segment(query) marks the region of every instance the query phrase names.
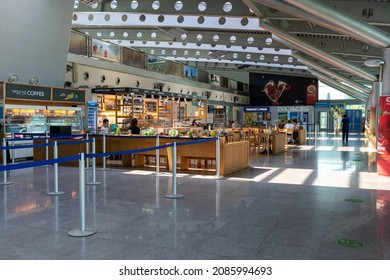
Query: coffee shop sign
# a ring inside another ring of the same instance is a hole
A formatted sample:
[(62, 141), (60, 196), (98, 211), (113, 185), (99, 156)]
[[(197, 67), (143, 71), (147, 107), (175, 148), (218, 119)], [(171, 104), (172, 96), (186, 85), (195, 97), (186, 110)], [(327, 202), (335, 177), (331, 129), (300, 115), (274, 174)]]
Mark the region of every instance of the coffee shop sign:
[(40, 97), (44, 97), (45, 96), (45, 92), (43, 91), (24, 90), (13, 90), (13, 92), (15, 95), (22, 96)]

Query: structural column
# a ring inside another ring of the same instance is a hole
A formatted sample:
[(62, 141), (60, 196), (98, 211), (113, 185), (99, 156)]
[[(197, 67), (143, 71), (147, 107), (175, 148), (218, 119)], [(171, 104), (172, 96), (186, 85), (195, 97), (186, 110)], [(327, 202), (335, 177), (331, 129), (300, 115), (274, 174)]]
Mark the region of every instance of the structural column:
[(14, 76), (18, 77), (18, 83), (28, 84), (34, 80), (38, 79), (38, 84), (48, 86), (63, 87), (64, 83), (69, 45), (73, 11), (73, 5), (74, 1), (54, 0), (13, 0), (11, 1), (0, 1), (0, 59), (2, 67), (0, 67), (0, 81), (8, 81), (9, 77)]
[(382, 89), (378, 96), (377, 117), (377, 132), (376, 136), (377, 144), (377, 173), (381, 175), (390, 176), (390, 48), (385, 48), (383, 54), (384, 64), (381, 65), (382, 83)]

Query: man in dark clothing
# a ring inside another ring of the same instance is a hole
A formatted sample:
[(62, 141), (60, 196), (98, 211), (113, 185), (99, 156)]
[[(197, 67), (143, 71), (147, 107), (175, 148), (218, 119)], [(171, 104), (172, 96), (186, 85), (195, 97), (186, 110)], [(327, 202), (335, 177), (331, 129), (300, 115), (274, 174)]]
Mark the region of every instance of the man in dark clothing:
[(343, 117), (342, 122), (341, 120), (342, 126), (342, 141), (346, 140), (347, 144), (348, 142), (349, 129), (350, 121), (346, 114), (344, 114)]

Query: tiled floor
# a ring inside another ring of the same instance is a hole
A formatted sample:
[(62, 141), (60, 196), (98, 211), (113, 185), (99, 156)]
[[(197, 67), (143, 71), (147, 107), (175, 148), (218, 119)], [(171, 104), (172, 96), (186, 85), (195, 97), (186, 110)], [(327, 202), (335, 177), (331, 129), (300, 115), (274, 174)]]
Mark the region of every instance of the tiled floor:
[[(368, 164), (370, 156), (366, 141), (358, 135), (350, 135), (349, 145), (342, 145), (340, 137), (330, 134), (321, 136), (315, 141), (309, 139), (307, 145), (289, 147), (288, 151), (276, 156), (261, 155), (252, 158), (251, 167), (219, 181), (212, 176), (178, 173), (176, 192), (185, 196), (179, 199), (167, 199), (163, 195), (172, 193), (172, 180), (170, 174), (163, 173), (157, 176), (154, 172), (134, 170), (111, 169), (97, 172), (97, 180), (103, 184), (86, 186), (86, 227), (96, 229), (97, 233), (88, 237), (70, 237), (68, 231), (80, 228), (78, 168), (59, 167), (59, 190), (67, 193), (60, 196), (46, 196), (47, 192), (53, 190), (53, 167), (38, 167), (11, 171), (9, 180), (15, 184), (0, 187), (0, 259), (7, 259), (218, 259), (374, 259), (390, 259), (390, 178), (377, 175), (374, 166)], [(348, 248), (335, 243), (343, 238), (364, 242), (363, 248)], [(87, 170), (87, 181), (91, 180), (91, 170)], [(362, 201), (349, 202), (345, 199), (357, 199)]]

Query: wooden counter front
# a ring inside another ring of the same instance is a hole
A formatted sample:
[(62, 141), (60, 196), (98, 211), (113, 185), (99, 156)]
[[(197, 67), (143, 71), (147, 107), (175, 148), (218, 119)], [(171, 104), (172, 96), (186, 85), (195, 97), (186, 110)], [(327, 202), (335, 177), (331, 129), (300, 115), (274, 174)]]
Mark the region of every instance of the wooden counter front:
[(277, 133), (272, 135), (272, 144), (271, 142), (272, 150), (272, 154), (275, 155), (277, 154), (285, 151), (285, 147), (286, 141), (285, 137), (286, 137), (284, 133)]
[[(220, 145), (220, 172), (222, 176), (239, 170), (249, 166), (249, 141), (237, 141), (239, 142), (226, 143)], [(216, 160), (216, 141), (210, 141), (197, 144), (177, 146), (177, 154), (180, 170), (184, 171), (190, 169), (190, 160), (195, 159)], [(115, 152), (150, 148), (156, 146), (156, 137), (138, 136), (106, 136), (106, 152)], [(159, 137), (159, 144), (160, 146), (172, 143), (186, 143), (206, 138), (181, 138)], [(156, 156), (156, 150), (152, 150), (135, 154), (135, 167), (145, 167), (145, 156)], [(103, 150), (103, 136), (91, 136), (96, 138), (96, 152), (100, 154)], [(122, 155), (122, 166), (131, 166), (131, 155)], [(160, 157), (167, 157), (167, 149), (160, 149)], [(96, 160), (98, 165), (102, 165), (102, 158)], [(167, 167), (168, 169), (172, 161), (167, 161)]]
[[(52, 142), (57, 141), (58, 145), (58, 158), (72, 156), (76, 156), (82, 153), (86, 153), (86, 143), (79, 140), (71, 139), (54, 139), (49, 141)], [(33, 147), (33, 155), (34, 161), (46, 160), (46, 146), (41, 147)], [(74, 161), (62, 162), (58, 165), (67, 166), (78, 166), (78, 161)], [(53, 159), (53, 150), (54, 146), (48, 146), (48, 159)], [(46, 140), (34, 140), (34, 144), (44, 144)], [(75, 144), (65, 144), (61, 145), (60, 142), (70, 142), (71, 140)], [(93, 143), (89, 143), (90, 149)]]

